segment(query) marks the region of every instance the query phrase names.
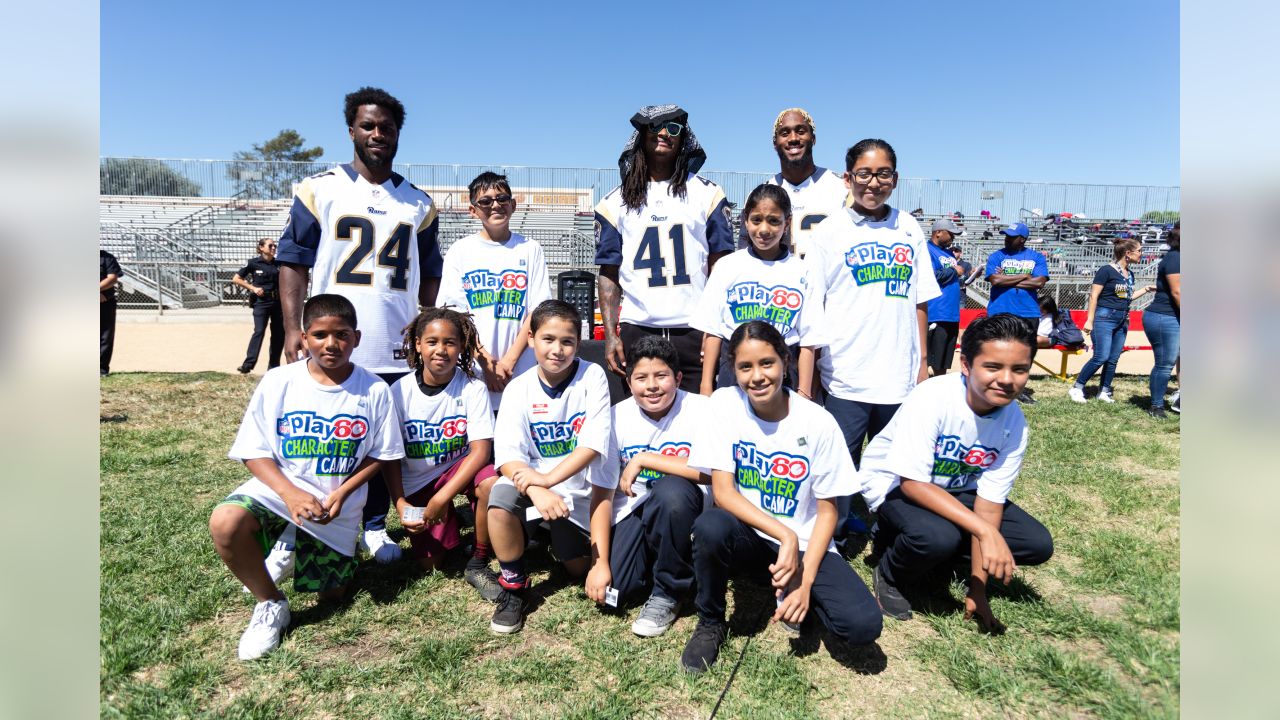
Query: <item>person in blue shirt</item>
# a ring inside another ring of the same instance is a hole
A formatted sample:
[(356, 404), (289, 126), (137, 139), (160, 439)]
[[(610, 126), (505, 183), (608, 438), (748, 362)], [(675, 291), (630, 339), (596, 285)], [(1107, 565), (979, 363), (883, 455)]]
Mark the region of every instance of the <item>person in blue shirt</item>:
[(1098, 400), (1113, 404), (1112, 383), (1119, 358), (1123, 351), (1129, 325), (1129, 313), (1131, 301), (1156, 290), (1153, 284), (1135, 290), (1135, 275), (1130, 266), (1137, 263), (1141, 256), (1141, 242), (1131, 237), (1122, 237), (1114, 241), (1114, 261), (1099, 268), (1093, 279), (1087, 317), (1081, 330), (1092, 335), (1093, 354), (1081, 370), (1068, 394), (1071, 400), (1078, 403), (1086, 403), (1084, 392), (1086, 384), (1098, 370), (1102, 368), (1101, 383)]
[(933, 222), (928, 248), (934, 274), (943, 295), (928, 301), (928, 365), (933, 376), (944, 375), (951, 367), (959, 330), (959, 316), (962, 282), (962, 270), (951, 248), (955, 239), (962, 231), (955, 222), (946, 217)]
[[(1025, 223), (1016, 222), (1003, 229), (1005, 246), (988, 257), (986, 267), (986, 278), (990, 285), (990, 299), (987, 310), (988, 315), (1008, 313), (1022, 319), (1033, 334), (1036, 330), (1041, 316), (1036, 293), (1047, 284), (1049, 274), (1044, 257), (1041, 253), (1025, 248), (1029, 233)], [(1016, 399), (1025, 404), (1035, 404), (1029, 392), (1025, 389)], [(1032, 360), (1037, 349), (1032, 347)]]

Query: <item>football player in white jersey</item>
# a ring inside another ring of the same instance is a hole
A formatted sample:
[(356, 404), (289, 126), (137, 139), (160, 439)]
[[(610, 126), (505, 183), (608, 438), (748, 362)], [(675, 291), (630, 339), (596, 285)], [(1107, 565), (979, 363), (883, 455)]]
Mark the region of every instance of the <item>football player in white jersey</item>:
[(788, 108), (779, 113), (773, 127), (773, 143), (779, 159), (780, 172), (766, 182), (783, 187), (791, 200), (792, 212), (791, 244), (793, 252), (802, 257), (807, 253), (809, 236), (813, 228), (824, 219), (845, 206), (848, 190), (840, 175), (814, 164), (813, 149), (816, 143), (816, 130), (812, 116), (802, 108)]
[(599, 302), (604, 323), (606, 365), (616, 374), (625, 375), (625, 346), (644, 335), (660, 335), (674, 344), (679, 355), (683, 390), (698, 393), (702, 371), (700, 353), (703, 333), (690, 327), (690, 321), (714, 261), (734, 249), (729, 205), (719, 186), (695, 174), (707, 157), (688, 124), (688, 113), (676, 105), (643, 106), (629, 121), (635, 129), (618, 160), (622, 184), (603, 198), (596, 207), (596, 226)]
[[(308, 294), (335, 293), (348, 298), (356, 308), (363, 338), (351, 361), (392, 383), (408, 372), (402, 341), (402, 331), (417, 314), (419, 305), (433, 306), (443, 265), (437, 238), (437, 209), (430, 196), (391, 170), (406, 112), (399, 100), (381, 89), (365, 87), (345, 96), (344, 114), (355, 150), (352, 162), (307, 178), (296, 186), (291, 212), (277, 249), (281, 301), (285, 325), (285, 362), (297, 361), (302, 347), (300, 320), (304, 297)], [(382, 479), (371, 481), (360, 546), (382, 563), (399, 558), (399, 547), (385, 534), (385, 518), (390, 501)]]

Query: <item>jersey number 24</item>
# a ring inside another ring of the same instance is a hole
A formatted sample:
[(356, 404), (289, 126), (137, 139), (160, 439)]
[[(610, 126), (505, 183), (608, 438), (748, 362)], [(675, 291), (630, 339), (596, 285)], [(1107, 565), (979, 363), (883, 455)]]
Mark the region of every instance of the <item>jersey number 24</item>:
[[(368, 286), (373, 284), (373, 272), (356, 270), (373, 251), (375, 228), (367, 218), (355, 216), (344, 216), (337, 221), (334, 236), (337, 241), (356, 241), (356, 245), (336, 271), (335, 277), (336, 283)], [(408, 288), (409, 253), (412, 228), (408, 223), (400, 223), (381, 246), (377, 254), (377, 265), (392, 268), (389, 285), (391, 289), (403, 291)]]

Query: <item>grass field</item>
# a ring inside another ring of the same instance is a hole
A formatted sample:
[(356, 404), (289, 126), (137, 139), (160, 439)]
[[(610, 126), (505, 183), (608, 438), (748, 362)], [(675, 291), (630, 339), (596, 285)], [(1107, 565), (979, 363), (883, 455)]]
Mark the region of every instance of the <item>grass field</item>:
[[(422, 575), (407, 561), (389, 567), (362, 560), (351, 601), (336, 607), (317, 606), (310, 595), (295, 596), (288, 585), (294, 620), (280, 650), (253, 664), (236, 661), (236, 646), (253, 604), (218, 560), (206, 530), (212, 507), (247, 476), (243, 466), (225, 458), (254, 379), (217, 373), (112, 375), (101, 383), (101, 712), (104, 717), (220, 717), (237, 718), (708, 717), (744, 645), (749, 645), (717, 717), (1173, 717), (1179, 709), (1179, 424), (1176, 416), (1162, 423), (1146, 416), (1146, 378), (1119, 377), (1115, 405), (1068, 402), (1064, 384), (1044, 377), (1034, 381), (1040, 403), (1025, 409), (1032, 431), (1027, 460), (1012, 498), (1045, 523), (1055, 537), (1056, 555), (1045, 567), (1023, 569), (1010, 587), (992, 592), (993, 610), (1011, 629), (1001, 637), (982, 635), (962, 619), (961, 587), (943, 582), (919, 590), (916, 618), (906, 623), (887, 620), (877, 647), (849, 648), (807, 638), (795, 643), (763, 619), (774, 605), (765, 589), (742, 582), (731, 587), (731, 636), (715, 669), (696, 679), (679, 670), (678, 656), (697, 619), (685, 615), (665, 637), (645, 640), (628, 631), (635, 607), (623, 617), (601, 613), (541, 552), (532, 557), (540, 605), (513, 638), (489, 633), (490, 606), (462, 580), (460, 558), (439, 574)], [(869, 583), (870, 571), (858, 556), (852, 566)]]

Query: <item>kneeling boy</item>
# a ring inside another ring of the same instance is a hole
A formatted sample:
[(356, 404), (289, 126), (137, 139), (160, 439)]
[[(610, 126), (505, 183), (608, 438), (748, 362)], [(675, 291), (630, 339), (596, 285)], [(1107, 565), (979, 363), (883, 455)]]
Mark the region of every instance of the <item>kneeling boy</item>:
[(494, 429), (494, 463), (502, 477), (496, 481), (490, 495), (488, 517), (490, 538), (501, 567), (499, 582), (504, 589), (492, 618), (491, 630), (508, 634), (522, 629), (529, 585), (523, 558), (526, 545), (525, 521), (531, 507), (550, 524), (552, 549), (574, 578), (587, 574), (587, 593), (599, 602), (610, 580), (608, 540), (613, 489), (593, 485), (607, 470), (605, 462), (611, 435), (610, 398), (606, 376), (599, 366), (576, 357), (582, 322), (576, 308), (562, 300), (547, 300), (538, 305), (531, 315), (529, 338), (538, 364), (508, 383)]
[(631, 396), (613, 407), (614, 456), (620, 464), (617, 494), (613, 497), (614, 525), (611, 531), (611, 568), (613, 584), (621, 599), (652, 585), (652, 591), (631, 628), (636, 635), (653, 638), (666, 632), (676, 620), (677, 604), (689, 594), (694, 581), (691, 534), (694, 521), (708, 503), (709, 487), (699, 484), (699, 471), (686, 464), (695, 434), (710, 419), (707, 410), (709, 398), (681, 390), (678, 352), (670, 342), (657, 336), (644, 336), (627, 348), (626, 369)]
[(987, 577), (1009, 582), (1017, 565), (1039, 565), (1052, 556), (1052, 538), (1043, 525), (1007, 499), (1020, 470), (1029, 431), (1020, 407), (1015, 401), (1028, 381), (1036, 335), (1018, 318), (1004, 313), (975, 320), (961, 337), (961, 373), (932, 378), (915, 387), (886, 428), (866, 448), (860, 473), (867, 506), (878, 513), (878, 525), (872, 557), (880, 555), (874, 574), (875, 591), (884, 614), (904, 621), (911, 618), (911, 606), (899, 589), (938, 566), (968, 556), (970, 560), (966, 615), (991, 632), (1003, 629), (990, 610), (986, 595)]
[(356, 544), (368, 479), (378, 473), (382, 461), (396, 460), (404, 456), (389, 389), (379, 377), (350, 363), (351, 354), (359, 342), (355, 309), (345, 297), (325, 293), (309, 299), (303, 309), (303, 339), (310, 359), (270, 370), (258, 385), (247, 408), (229, 456), (243, 461), (254, 477), (237, 488), (211, 513), (210, 532), (221, 559), (258, 601), (249, 626), (240, 639), (238, 654), (243, 661), (258, 658), (276, 647), (290, 620), (288, 601), (272, 581), (263, 560), (278, 536), (291, 525), (298, 528), (294, 590), (319, 593), (322, 600), (340, 599), (354, 573)]

